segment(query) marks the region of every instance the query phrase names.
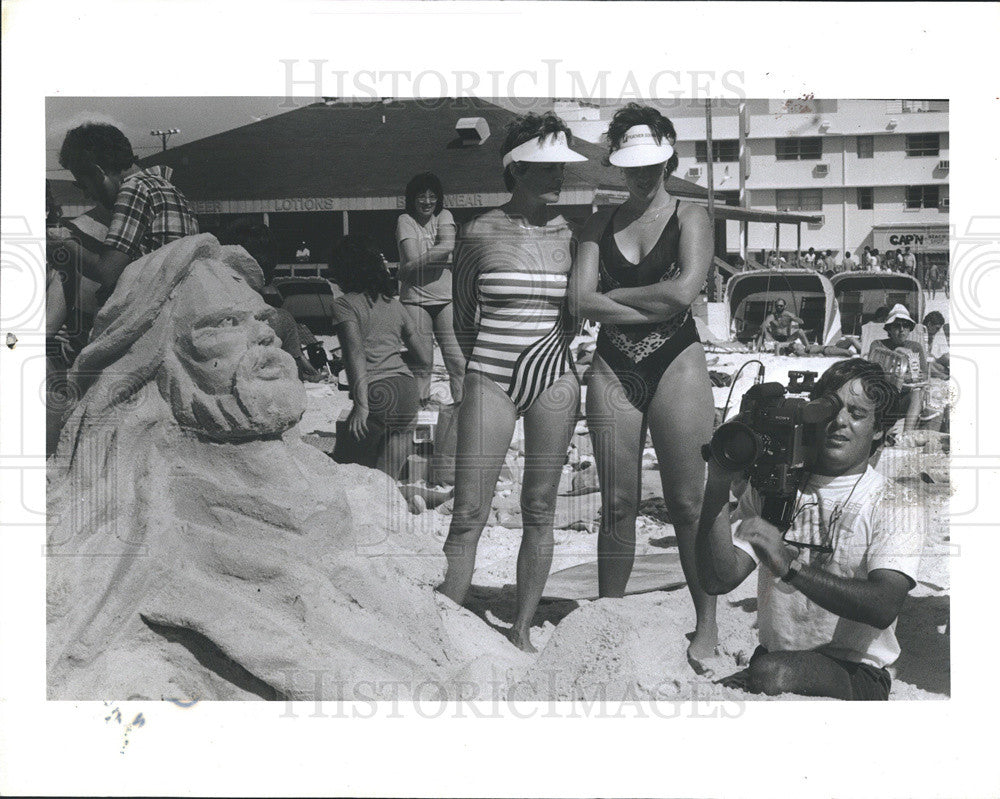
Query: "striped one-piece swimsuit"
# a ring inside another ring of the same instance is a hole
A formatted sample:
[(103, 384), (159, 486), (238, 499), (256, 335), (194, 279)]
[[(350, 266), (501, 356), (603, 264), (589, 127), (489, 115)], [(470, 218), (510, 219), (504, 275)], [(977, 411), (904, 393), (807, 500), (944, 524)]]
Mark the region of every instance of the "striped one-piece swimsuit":
[(570, 334), (566, 300), (568, 278), (572, 260), (570, 246), (572, 232), (565, 222), (544, 227), (527, 227), (509, 219), (510, 226), (491, 226), (490, 235), (478, 237), (475, 243), (477, 264), (475, 288), (479, 317), (475, 346), (467, 368), (490, 378), (509, 395), (518, 414), (523, 414), (541, 394), (567, 372), (575, 370), (569, 348)]

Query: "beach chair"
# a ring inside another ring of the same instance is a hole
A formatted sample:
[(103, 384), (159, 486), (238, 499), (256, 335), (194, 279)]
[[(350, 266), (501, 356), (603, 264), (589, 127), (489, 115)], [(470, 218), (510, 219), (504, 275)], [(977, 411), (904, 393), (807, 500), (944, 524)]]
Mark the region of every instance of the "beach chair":
[(820, 342), (823, 336), (823, 327), (826, 311), (826, 298), (822, 296), (806, 296), (801, 299), (798, 315), (803, 321), (802, 327), (808, 338), (814, 342)]
[(847, 291), (842, 294), (840, 301), (842, 332), (847, 335), (860, 336), (863, 322), (863, 312), (864, 306), (861, 291)]
[(743, 342), (752, 341), (756, 336), (769, 310), (769, 300), (748, 300), (743, 303), (741, 316), (737, 316), (734, 320), (736, 324), (736, 340)]

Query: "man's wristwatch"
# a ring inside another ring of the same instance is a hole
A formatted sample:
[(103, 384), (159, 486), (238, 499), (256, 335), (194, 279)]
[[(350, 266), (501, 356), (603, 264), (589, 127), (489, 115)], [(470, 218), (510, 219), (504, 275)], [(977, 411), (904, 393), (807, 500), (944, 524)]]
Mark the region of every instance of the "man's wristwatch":
[(790, 564), (785, 574), (781, 576), (780, 580), (786, 583), (790, 583), (798, 574), (801, 569), (805, 564), (802, 558), (801, 552), (799, 552)]

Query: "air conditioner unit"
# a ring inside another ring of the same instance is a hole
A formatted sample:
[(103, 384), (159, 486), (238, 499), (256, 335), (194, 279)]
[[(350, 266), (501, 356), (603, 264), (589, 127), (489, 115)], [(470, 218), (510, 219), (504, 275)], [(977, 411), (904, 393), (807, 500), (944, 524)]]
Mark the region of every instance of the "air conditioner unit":
[(946, 210), (950, 208), (950, 198), (946, 197), (940, 199), (939, 204), (939, 208)]
[(826, 177), (829, 173), (829, 165), (825, 163), (820, 163), (815, 166), (814, 173), (816, 177)]
[(937, 165), (937, 169), (940, 170), (946, 171), (950, 170), (950, 160), (940, 160)]
[(817, 229), (822, 227), (825, 223), (825, 214), (818, 214), (818, 221), (808, 223), (808, 227), (811, 229)]
[(700, 178), (703, 172), (703, 168), (699, 166), (692, 166), (688, 168), (687, 173), (688, 176), (694, 178)]
[(488, 122), (483, 117), (469, 117), (459, 119), (455, 125), (455, 129), (458, 134), (462, 144), (466, 146), (477, 146), (482, 144), (489, 138), (491, 133)]

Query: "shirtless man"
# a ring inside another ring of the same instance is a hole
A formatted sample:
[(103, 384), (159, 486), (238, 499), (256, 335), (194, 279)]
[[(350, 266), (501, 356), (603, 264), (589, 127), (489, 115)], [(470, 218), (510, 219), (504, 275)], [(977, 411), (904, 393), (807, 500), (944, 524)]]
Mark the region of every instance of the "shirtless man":
[(763, 349), (768, 339), (792, 346), (796, 343), (800, 343), (805, 347), (809, 347), (809, 341), (800, 327), (804, 321), (786, 309), (786, 303), (784, 299), (779, 299), (775, 301), (774, 311), (765, 318), (755, 341), (755, 346), (758, 351)]

